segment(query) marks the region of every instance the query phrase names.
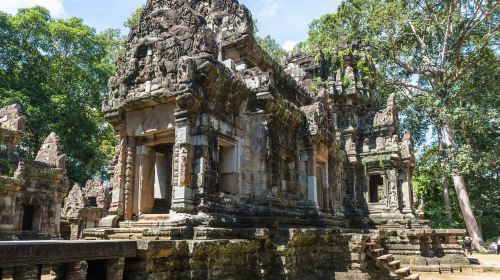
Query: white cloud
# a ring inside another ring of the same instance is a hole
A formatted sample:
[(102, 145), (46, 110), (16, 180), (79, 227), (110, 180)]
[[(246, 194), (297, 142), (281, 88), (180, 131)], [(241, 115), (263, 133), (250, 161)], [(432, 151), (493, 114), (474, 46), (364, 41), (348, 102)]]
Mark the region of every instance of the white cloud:
[(287, 51), (289, 52), (293, 50), (293, 49), (297, 44), (298, 42), (297, 41), (289, 40), (287, 41), (286, 42), (282, 44), (282, 48)]
[(0, 10), (6, 12), (10, 14), (15, 14), (19, 8), (27, 8), (32, 7), (38, 5), (47, 8), (50, 12), (53, 17), (61, 17), (67, 14), (64, 9), (63, 0), (0, 0)]
[(261, 10), (259, 11), (259, 15), (266, 17), (272, 17), (276, 15), (278, 11), (278, 9), (282, 3), (282, 0), (259, 0), (262, 4), (263, 6)]

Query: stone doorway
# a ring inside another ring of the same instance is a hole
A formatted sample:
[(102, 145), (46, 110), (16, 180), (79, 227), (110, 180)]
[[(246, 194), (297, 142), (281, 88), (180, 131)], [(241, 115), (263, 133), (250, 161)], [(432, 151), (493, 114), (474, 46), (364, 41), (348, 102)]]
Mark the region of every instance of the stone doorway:
[(172, 190), (172, 172), (173, 152), (173, 144), (161, 144), (153, 147), (154, 159), (155, 159), (154, 170), (154, 193), (153, 214), (164, 214), (169, 213), (171, 208)]
[(87, 273), (86, 280), (100, 280), (107, 279), (107, 261), (105, 260), (93, 260), (87, 262), (88, 264), (88, 268)]
[(379, 194), (383, 187), (383, 179), (381, 175), (376, 174), (374, 175), (370, 175), (369, 180), (369, 202), (372, 203), (377, 203), (381, 200)]
[(30, 231), (34, 230), (35, 213), (36, 209), (34, 205), (24, 205), (23, 208), (22, 227), (20, 228), (24, 231)]

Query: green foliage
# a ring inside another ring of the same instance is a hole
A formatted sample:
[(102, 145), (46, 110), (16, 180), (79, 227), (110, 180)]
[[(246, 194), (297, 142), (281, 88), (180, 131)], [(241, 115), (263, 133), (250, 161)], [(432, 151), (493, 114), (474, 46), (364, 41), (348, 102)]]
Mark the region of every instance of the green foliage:
[(264, 38), (256, 36), (257, 42), (261, 48), (269, 54), (275, 61), (279, 63), (280, 62), (286, 57), (287, 53), (280, 45), (276, 40), (271, 37), (272, 36), (266, 35), (268, 36), (262, 37)]
[(419, 162), (412, 181), (415, 194), (417, 198), (423, 197), (425, 204), (425, 208), (426, 218), (430, 219), (434, 228), (465, 228), (461, 214), (457, 199), (456, 194), (453, 188), (449, 189), (453, 222), (449, 223), (447, 219), (447, 214), (444, 206), (443, 189), (440, 171), (440, 164), (438, 156), (438, 148), (435, 144), (430, 146), (426, 147), (419, 157)]
[(14, 173), (14, 171), (10, 162), (10, 161), (5, 158), (0, 158), (0, 176), (5, 176), (12, 177)]
[(112, 129), (104, 120), (100, 107), (107, 93), (107, 81), (114, 71), (111, 54), (117, 49), (118, 41), (111, 31), (98, 35), (94, 29), (83, 24), (81, 19), (74, 18), (64, 19), (53, 19), (45, 8), (38, 7), (27, 9), (22, 9), (14, 16), (0, 13), (0, 43), (2, 47), (0, 53), (0, 106), (16, 103), (21, 104), (27, 117), (27, 130), (21, 146), (21, 154), (28, 159), (34, 158), (44, 139), (52, 131), (56, 132), (61, 140), (63, 150), (66, 154), (69, 181), (82, 183), (93, 176), (102, 175), (105, 166), (110, 159), (114, 144)]
[(137, 9), (129, 16), (124, 24), (125, 27), (130, 28), (139, 23), (140, 17), (142, 12), (144, 8), (144, 6), (141, 6), (141, 7)]

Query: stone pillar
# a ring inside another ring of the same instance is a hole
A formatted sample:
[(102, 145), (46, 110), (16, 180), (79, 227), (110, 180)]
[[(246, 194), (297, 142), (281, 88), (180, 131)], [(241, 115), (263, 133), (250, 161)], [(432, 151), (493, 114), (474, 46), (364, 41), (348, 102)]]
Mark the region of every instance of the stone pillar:
[(308, 162), (309, 156), (307, 153), (303, 153), (300, 155), (299, 170), (299, 199), (302, 200), (308, 200), (308, 189), (309, 185)]
[(401, 190), (403, 198), (403, 202), (402, 200), (403, 205), (402, 210), (404, 214), (409, 214), (413, 213), (413, 196), (411, 186), (409, 181), (408, 180), (408, 175), (407, 175), (409, 171), (402, 171), (399, 176), (401, 184)]
[(389, 186), (387, 177), (385, 173), (381, 175), (383, 182), (383, 184), (384, 192), (386, 200), (386, 204), (389, 208), (391, 203), (391, 202)]
[(126, 220), (131, 220), (133, 216), (133, 211), (134, 199), (133, 195), (134, 191), (134, 184), (135, 162), (135, 151), (136, 153), (135, 138), (133, 137), (127, 137), (127, 149), (125, 179), (125, 207), (124, 216)]
[(193, 149), (191, 133), (191, 125), (188, 120), (187, 116), (188, 112), (186, 111), (176, 112), (176, 135), (174, 151), (174, 173), (172, 185), (173, 185), (172, 210), (182, 213), (189, 213), (193, 211), (195, 207), (194, 202), (196, 194), (192, 184), (192, 172), (193, 158), (192, 160)]
[(156, 154), (151, 148), (144, 146), (137, 146), (136, 161), (136, 175), (137, 177), (135, 181), (134, 187), (138, 189), (138, 215), (149, 214), (153, 213), (154, 201), (154, 175)]
[(111, 215), (117, 215), (121, 216), (124, 214), (125, 184), (126, 177), (127, 145), (127, 139), (125, 135), (126, 131), (124, 125), (120, 130), (120, 134), (119, 145), (116, 152), (117, 154), (117, 160), (116, 164), (114, 168), (114, 172), (113, 177), (111, 182), (112, 192), (112, 199), (109, 211), (107, 212)]
[(125, 258), (119, 258), (115, 259), (112, 259), (107, 262), (106, 280), (123, 280), (123, 276), (125, 263)]
[(86, 280), (87, 275), (88, 265), (86, 261), (81, 261), (79, 262), (74, 262), (68, 263), (66, 264), (66, 268), (65, 279), (68, 280)]
[(33, 265), (31, 266), (26, 266), (14, 267), (13, 272), (13, 280), (36, 280), (40, 279), (38, 273), (38, 267)]

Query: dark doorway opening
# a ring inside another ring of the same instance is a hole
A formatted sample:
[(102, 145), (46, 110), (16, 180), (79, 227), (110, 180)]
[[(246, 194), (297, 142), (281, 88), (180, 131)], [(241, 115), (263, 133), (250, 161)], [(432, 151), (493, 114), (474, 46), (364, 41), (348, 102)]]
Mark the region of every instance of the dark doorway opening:
[(87, 203), (88, 205), (86, 206), (93, 207), (97, 207), (97, 198), (95, 197), (88, 197), (88, 201)]
[(161, 144), (153, 147), (154, 152), (155, 150), (155, 168), (154, 195), (154, 199), (153, 214), (162, 214), (169, 213), (171, 207), (172, 185), (172, 177), (173, 155), (173, 144)]
[(25, 205), (24, 207), (22, 223), (22, 230), (30, 231), (33, 230), (33, 224), (35, 212), (35, 206), (33, 205)]
[(91, 260), (93, 261), (88, 261), (88, 267), (86, 280), (100, 280), (107, 279), (107, 274), (106, 276), (107, 270), (107, 260)]
[(381, 175), (370, 175), (369, 182), (369, 202), (371, 203), (375, 203), (379, 202), (380, 198), (379, 196), (379, 192), (383, 187), (383, 179)]

